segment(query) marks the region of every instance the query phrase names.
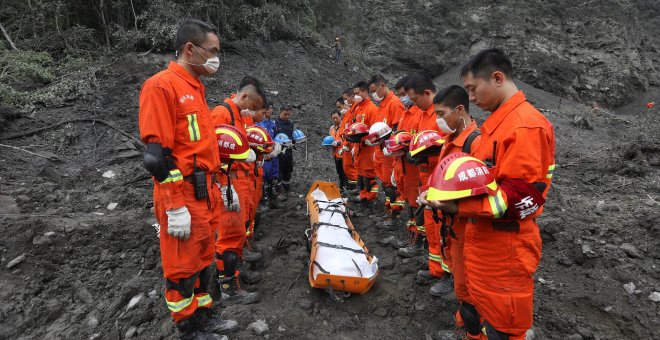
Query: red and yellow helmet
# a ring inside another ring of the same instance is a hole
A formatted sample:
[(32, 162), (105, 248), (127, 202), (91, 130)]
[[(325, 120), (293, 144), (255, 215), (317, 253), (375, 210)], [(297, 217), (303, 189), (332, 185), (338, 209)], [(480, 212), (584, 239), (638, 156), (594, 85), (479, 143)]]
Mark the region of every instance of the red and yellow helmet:
[(410, 144), (413, 139), (413, 135), (408, 132), (403, 130), (399, 130), (390, 136), (390, 138), (384, 142), (385, 148), (389, 153), (393, 153), (397, 151), (405, 151), (404, 149), (408, 148)]
[(218, 142), (220, 157), (221, 161), (234, 160), (246, 160), (250, 152), (250, 147), (247, 136), (241, 131), (235, 127), (230, 125), (220, 125), (215, 128), (216, 137)]
[(246, 129), (247, 133), (247, 138), (250, 146), (254, 148), (259, 152), (264, 153), (270, 153), (272, 150), (272, 145), (274, 144), (274, 140), (271, 137), (266, 130), (259, 126), (254, 125), (250, 126)]
[(369, 127), (363, 123), (352, 123), (347, 130), (346, 135), (346, 140), (352, 143), (358, 143), (362, 142), (365, 137), (369, 134)]
[(429, 180), (429, 188), (427, 196), (428, 200), (446, 201), (481, 195), (485, 194), (494, 195), (498, 186), (493, 175), (484, 162), (465, 153), (459, 152), (450, 155), (442, 159), (437, 166)]
[(423, 156), (434, 155), (439, 153), (441, 148), (445, 141), (436, 130), (426, 130), (418, 133), (413, 140), (410, 147), (410, 156)]

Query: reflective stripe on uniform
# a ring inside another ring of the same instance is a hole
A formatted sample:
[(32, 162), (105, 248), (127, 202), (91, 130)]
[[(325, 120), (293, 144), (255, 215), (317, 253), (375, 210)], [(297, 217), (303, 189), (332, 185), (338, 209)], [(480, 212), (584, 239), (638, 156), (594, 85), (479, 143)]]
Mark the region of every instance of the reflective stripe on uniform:
[(419, 232), (424, 232), (424, 234), (426, 230), (424, 226), (423, 225), (419, 225), (418, 224), (417, 229)]
[(499, 218), (503, 216), (507, 208), (506, 202), (503, 198), (501, 192), (501, 190), (497, 190), (497, 194), (493, 196), (489, 195), (488, 198), (493, 216), (495, 217), (493, 218)]
[(210, 295), (208, 294), (205, 294), (201, 295), (196, 297), (196, 298), (198, 302), (198, 306), (205, 306), (211, 304), (213, 301)]
[(448, 273), (451, 273), (451, 271), (448, 265), (443, 261), (441, 261), (441, 266), (443, 270), (444, 271)]
[(180, 171), (181, 170), (175, 169), (174, 170), (170, 170), (169, 175), (164, 181), (160, 182), (161, 183), (175, 182), (178, 181), (183, 180), (183, 177)]
[(430, 252), (428, 254), (428, 258), (429, 260), (437, 262), (442, 263), (442, 257), (440, 255), (434, 254)]
[(553, 176), (555, 168), (556, 168), (556, 164), (553, 164), (548, 167), (548, 172), (546, 176), (547, 179), (551, 179)]
[(379, 191), (379, 187), (380, 186), (376, 185), (372, 187), (370, 191), (370, 192), (375, 193), (377, 193)]
[(197, 114), (189, 114), (191, 115), (187, 115), (188, 123), (188, 129), (191, 141), (198, 141), (201, 139), (200, 136), (200, 131), (197, 119)]
[(166, 300), (167, 305), (169, 310), (176, 313), (181, 311), (191, 305), (193, 301), (194, 296), (190, 296), (192, 297), (186, 298), (177, 302), (174, 302)]

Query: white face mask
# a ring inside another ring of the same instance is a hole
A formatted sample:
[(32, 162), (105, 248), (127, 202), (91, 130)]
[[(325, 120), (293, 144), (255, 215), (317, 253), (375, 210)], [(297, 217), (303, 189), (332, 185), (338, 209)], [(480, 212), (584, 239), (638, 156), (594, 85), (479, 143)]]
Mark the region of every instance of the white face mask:
[[(436, 118), (436, 122), (440, 130), (448, 134), (453, 134), (456, 132), (458, 125), (456, 128), (452, 129), (449, 127), (447, 123), (445, 118), (452, 114), (457, 108), (455, 108), (452, 110), (446, 115), (441, 118)], [(462, 116), (461, 119), (464, 123), (464, 120)]]
[(372, 93), (372, 97), (376, 102), (380, 102), (384, 99), (380, 97), (379, 97), (377, 93), (377, 91)]
[(342, 115), (344, 114), (349, 110), (345, 109), (341, 109), (340, 112)]
[(363, 99), (361, 96), (357, 95), (354, 96), (354, 100), (356, 103), (360, 103), (364, 100)]
[[(206, 60), (204, 64), (194, 64), (182, 61), (178, 61), (192, 66), (201, 66), (207, 71), (209, 75), (211, 75), (217, 72), (220, 64), (219, 57), (215, 56), (210, 58), (205, 58)], [(204, 56), (194, 44), (193, 46), (198, 53), (203, 57), (205, 57)]]

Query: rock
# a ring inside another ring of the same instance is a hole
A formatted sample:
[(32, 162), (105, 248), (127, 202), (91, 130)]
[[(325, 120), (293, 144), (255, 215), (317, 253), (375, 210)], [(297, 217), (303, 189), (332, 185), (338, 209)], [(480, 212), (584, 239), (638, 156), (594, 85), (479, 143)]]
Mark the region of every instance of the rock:
[(395, 260), (391, 257), (382, 257), (384, 258), (380, 258), (379, 261), (378, 265), (380, 269), (385, 270), (393, 269), (395, 265)]
[(287, 329), (283, 326), (285, 325), (279, 325), (278, 330), (280, 332), (285, 332), (286, 330)]
[(525, 340), (534, 340), (535, 338), (535, 333), (533, 329), (528, 329), (526, 332), (525, 336)]
[(613, 306), (609, 305), (611, 306), (607, 306), (602, 309), (606, 312), (609, 312), (613, 310)]
[(88, 314), (86, 318), (86, 324), (91, 328), (95, 328), (98, 326), (100, 318), (100, 313), (98, 310), (94, 310)]
[(635, 285), (633, 282), (629, 282), (629, 283), (623, 285), (624, 290), (630, 295), (634, 294), (636, 286)]
[(304, 310), (311, 310), (313, 306), (312, 301), (311, 301), (308, 299), (300, 299), (297, 303), (298, 307), (299, 307)]
[(37, 246), (44, 245), (49, 245), (54, 243), (54, 242), (50, 237), (43, 235), (39, 236), (34, 237), (32, 241), (33, 245)]
[(658, 292), (653, 292), (647, 297), (651, 300), (655, 302), (660, 302), (660, 293)]
[(269, 328), (267, 323), (263, 320), (257, 320), (248, 325), (247, 330), (251, 330), (252, 331), (257, 335), (261, 336), (268, 332)]
[(636, 258), (641, 258), (642, 256), (638, 249), (636, 247), (629, 243), (623, 243), (620, 247), (629, 257)]
[(12, 196), (4, 195), (0, 195), (0, 214), (16, 214), (20, 213), (20, 210), (16, 202)]
[(420, 301), (419, 301), (415, 303), (414, 307), (416, 311), (421, 311), (425, 310), (426, 306), (425, 304)]
[(384, 246), (391, 244), (392, 242), (396, 240), (395, 236), (390, 236), (379, 240), (379, 243)]
[(101, 338), (101, 334), (99, 333), (95, 333), (90, 336), (89, 340), (96, 340)]
[(157, 291), (155, 289), (153, 290), (148, 293), (148, 297), (151, 299), (154, 299), (158, 297)]
[(387, 316), (387, 310), (385, 308), (381, 307), (374, 311), (374, 315), (381, 317), (383, 317)]
[(114, 203), (109, 203), (107, 207), (107, 210), (112, 211), (117, 207), (118, 203), (116, 203), (112, 202)]
[(141, 293), (132, 297), (128, 304), (126, 308), (126, 311), (128, 311), (132, 309), (145, 297), (144, 294)]
[(456, 339), (456, 336), (453, 330), (439, 330), (437, 334), (437, 339), (440, 340), (452, 340)]
[(581, 340), (583, 339), (582, 335), (579, 334), (579, 333), (575, 333), (571, 335), (566, 338), (568, 340)]
[(590, 130), (593, 130), (593, 126), (591, 124), (585, 117), (579, 116), (575, 116), (575, 117), (572, 123), (575, 126), (579, 128)]
[(424, 336), (425, 340), (433, 340), (433, 337), (430, 335), (426, 333), (424, 333)]
[(126, 331), (125, 336), (125, 338), (131, 338), (136, 335), (137, 331), (137, 327), (136, 326), (132, 326)]
[(115, 178), (116, 176), (115, 172), (111, 170), (108, 170), (102, 174), (102, 177), (106, 178), (111, 179)]
[(26, 257), (26, 255), (24, 254), (22, 254), (20, 255), (9, 262), (6, 266), (7, 270), (8, 269), (12, 268), (23, 262)]
[(76, 296), (82, 301), (87, 304), (91, 304), (94, 300), (92, 294), (79, 282), (77, 282), (76, 287)]

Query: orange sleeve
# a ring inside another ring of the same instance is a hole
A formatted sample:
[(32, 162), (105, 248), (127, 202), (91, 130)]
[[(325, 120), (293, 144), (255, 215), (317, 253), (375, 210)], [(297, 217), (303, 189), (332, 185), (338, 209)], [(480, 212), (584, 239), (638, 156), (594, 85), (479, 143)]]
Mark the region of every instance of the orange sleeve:
[[(140, 135), (142, 140), (145, 144), (152, 142), (160, 144), (164, 148), (168, 148), (173, 149), (176, 130), (176, 99), (173, 93), (164, 88), (155, 86), (148, 86), (140, 93), (139, 124)], [(179, 208), (185, 205), (185, 200), (182, 193), (183, 187), (183, 175), (179, 169), (175, 168), (170, 170), (168, 178), (161, 182), (154, 181), (159, 187), (162, 198), (167, 210)]]
[(389, 116), (387, 121), (393, 129), (394, 125), (398, 125), (400, 120), (403, 115), (404, 110), (404, 106), (398, 98), (395, 98), (394, 102), (390, 105)]
[(229, 116), (229, 113), (225, 107), (221, 105), (217, 105), (211, 112), (212, 122), (214, 125), (214, 127), (219, 125), (226, 124), (230, 124), (231, 120)]
[[(532, 128), (520, 127), (514, 131), (511, 137), (498, 144), (498, 154), (496, 166), (498, 170), (497, 178), (522, 179), (529, 183), (542, 182), (546, 184), (546, 189), (544, 193), (544, 198), (547, 193), (554, 168), (554, 136), (543, 128)], [(507, 209), (507, 196), (503, 190), (498, 189), (495, 195), (480, 196), (461, 200), (458, 203), (459, 211), (458, 216), (475, 216), (493, 219), (504, 217)], [(539, 209), (532, 217), (539, 215), (543, 209)]]

